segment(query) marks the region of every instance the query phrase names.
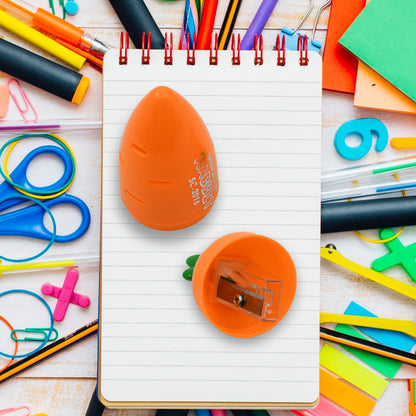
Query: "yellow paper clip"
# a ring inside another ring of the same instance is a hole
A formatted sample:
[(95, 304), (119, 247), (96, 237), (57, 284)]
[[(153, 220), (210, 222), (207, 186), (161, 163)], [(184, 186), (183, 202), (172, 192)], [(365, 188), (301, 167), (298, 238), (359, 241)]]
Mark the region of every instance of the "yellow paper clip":
[(416, 338), (416, 324), (411, 321), (374, 317), (370, 317), (330, 313), (320, 312), (320, 323), (336, 323), (349, 325), (391, 330), (401, 332)]
[(416, 300), (416, 286), (411, 285), (400, 281), (386, 275), (382, 273), (378, 272), (347, 259), (340, 254), (332, 244), (320, 249), (320, 256), (347, 269), (371, 280), (406, 296)]

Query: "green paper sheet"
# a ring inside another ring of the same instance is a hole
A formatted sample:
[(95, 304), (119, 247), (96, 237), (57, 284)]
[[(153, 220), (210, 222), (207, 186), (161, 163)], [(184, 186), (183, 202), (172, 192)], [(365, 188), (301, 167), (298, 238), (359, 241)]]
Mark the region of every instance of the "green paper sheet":
[(414, 101), (416, 101), (416, 78), (413, 71), (416, 66), (416, 0), (371, 0), (362, 12), (343, 35), (339, 42), (362, 61), (377, 72)]
[[(352, 354), (382, 374), (391, 379), (393, 378), (401, 366), (400, 362), (386, 357), (345, 345), (340, 346), (345, 349)], [(363, 339), (369, 339), (348, 325), (338, 324), (335, 329), (340, 332)]]

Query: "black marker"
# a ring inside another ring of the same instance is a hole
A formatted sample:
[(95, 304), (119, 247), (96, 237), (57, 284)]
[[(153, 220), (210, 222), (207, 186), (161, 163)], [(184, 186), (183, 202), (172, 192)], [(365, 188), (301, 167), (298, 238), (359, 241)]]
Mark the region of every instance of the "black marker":
[(73, 103), (77, 104), (81, 103), (89, 84), (90, 80), (81, 74), (56, 63), (7, 41), (0, 38), (0, 70), (10, 75), (44, 90)]
[(164, 49), (165, 45), (164, 37), (145, 4), (143, 0), (109, 0), (114, 10), (118, 16), (121, 22), (128, 33), (130, 38), (137, 49), (142, 49), (142, 36), (144, 32), (146, 36), (146, 48), (147, 46), (147, 34), (151, 32), (151, 49)]
[(408, 197), (380, 198), (365, 200), (331, 203), (323, 203), (321, 206), (321, 233), (327, 233), (345, 231), (386, 228), (411, 225), (416, 225), (416, 196), (410, 196)]

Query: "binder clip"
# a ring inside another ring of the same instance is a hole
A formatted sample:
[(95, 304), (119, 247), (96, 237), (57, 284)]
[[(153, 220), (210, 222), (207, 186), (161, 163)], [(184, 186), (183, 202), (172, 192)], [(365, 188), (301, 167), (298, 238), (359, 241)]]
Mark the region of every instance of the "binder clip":
[[(297, 50), (298, 41), (298, 37), (303, 35), (297, 32), (306, 19), (310, 14), (313, 8), (313, 0), (309, 0), (309, 6), (307, 10), (295, 29), (290, 29), (284, 26), (281, 31), (282, 35), (284, 34), (286, 38), (286, 50)], [(323, 45), (323, 44), (315, 39), (315, 34), (317, 25), (321, 14), (323, 10), (329, 6), (332, 2), (332, 0), (327, 0), (324, 4), (320, 6), (316, 14), (315, 19), (313, 26), (311, 39), (307, 35), (308, 43), (308, 51), (314, 51), (319, 53)]]
[(296, 270), (292, 259), (286, 249), (274, 240), (267, 237), (246, 232), (238, 232), (221, 237), (209, 246), (201, 255), (188, 258), (187, 263), (190, 268), (184, 272), (183, 277), (192, 281), (194, 297), (198, 307), (204, 316), (216, 327), (224, 333), (232, 337), (245, 338), (255, 337), (272, 329), (287, 313), (295, 296), (296, 288)]

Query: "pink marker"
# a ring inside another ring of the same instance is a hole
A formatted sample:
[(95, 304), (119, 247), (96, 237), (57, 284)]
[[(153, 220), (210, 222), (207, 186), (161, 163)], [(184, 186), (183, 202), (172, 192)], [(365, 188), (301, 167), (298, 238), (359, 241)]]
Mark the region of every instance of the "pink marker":
[(79, 275), (77, 269), (70, 269), (66, 275), (64, 283), (62, 288), (46, 283), (42, 286), (41, 290), (44, 295), (49, 295), (57, 298), (58, 300), (54, 312), (53, 317), (55, 321), (59, 322), (63, 320), (65, 316), (70, 303), (78, 305), (84, 308), (90, 306), (90, 300), (88, 296), (85, 296), (75, 293), (74, 290)]

